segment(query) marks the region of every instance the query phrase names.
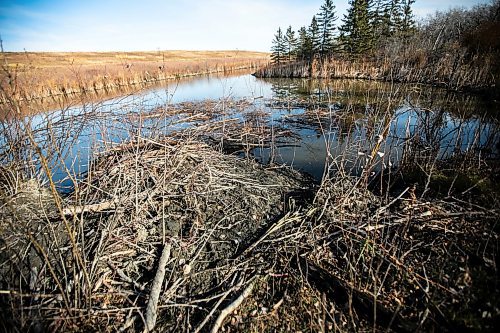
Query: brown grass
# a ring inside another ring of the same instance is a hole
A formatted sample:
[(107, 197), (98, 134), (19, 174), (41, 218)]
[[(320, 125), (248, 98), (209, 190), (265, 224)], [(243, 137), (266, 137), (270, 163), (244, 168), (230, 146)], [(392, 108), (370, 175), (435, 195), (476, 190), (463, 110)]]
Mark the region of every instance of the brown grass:
[(194, 51), (174, 50), (172, 51), (129, 52), (5, 52), (4, 55), (10, 67), (21, 66), (34, 66), (34, 68), (64, 68), (70, 65), (83, 66), (122, 65), (129, 63), (156, 63), (161, 64), (164, 62), (182, 62), (191, 61), (200, 62), (211, 60), (225, 60), (229, 61), (248, 59), (258, 60), (267, 59), (269, 54), (264, 52), (242, 51)]
[(255, 74), (259, 77), (272, 77), (342, 79), (367, 79), (391, 82), (416, 83), (430, 84), (454, 90), (486, 90), (495, 87), (495, 59), (488, 56), (478, 56), (468, 57), (464, 49), (458, 49), (444, 56), (434, 56), (427, 51), (410, 47), (401, 49), (374, 57), (350, 59), (332, 57), (325, 59), (314, 59), (310, 61), (301, 61), (270, 65), (259, 69)]
[(55, 52), (5, 52), (3, 62), (4, 69), (0, 75), (2, 94), (0, 98), (0, 103), (7, 103), (7, 96), (15, 98), (20, 101), (29, 101), (42, 98), (91, 92), (100, 90), (111, 91), (128, 86), (161, 81), (181, 77), (220, 72), (229, 72), (240, 69), (260, 67), (268, 62), (269, 57), (268, 53), (246, 51), (152, 51), (150, 52), (70, 52), (65, 53)]

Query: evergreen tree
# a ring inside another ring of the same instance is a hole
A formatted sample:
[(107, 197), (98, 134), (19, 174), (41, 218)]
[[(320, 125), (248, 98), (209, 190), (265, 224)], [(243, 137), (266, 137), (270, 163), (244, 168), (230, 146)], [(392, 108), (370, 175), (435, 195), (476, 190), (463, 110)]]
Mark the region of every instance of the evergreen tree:
[(347, 53), (351, 53), (351, 47), (352, 33), (354, 29), (354, 9), (350, 0), (349, 2), (350, 6), (347, 11), (342, 21), (342, 25), (339, 28), (340, 35), (338, 39), (343, 51)]
[(297, 57), (302, 60), (311, 59), (313, 55), (313, 45), (311, 36), (309, 35), (308, 31), (305, 27), (301, 27), (298, 32), (298, 44)]
[(409, 36), (414, 32), (415, 28), (415, 22), (413, 13), (412, 8), (412, 6), (415, 2), (415, 0), (403, 0), (402, 3), (402, 18), (401, 33), (404, 37), (408, 37)]
[(271, 58), (273, 63), (278, 64), (280, 64), (285, 58), (286, 49), (285, 46), (285, 42), (283, 34), (281, 28), (279, 28), (272, 43), (273, 44), (271, 49), (272, 53)]
[(312, 48), (312, 56), (316, 55), (314, 54), (319, 54), (321, 49), (321, 38), (320, 29), (317, 21), (316, 16), (313, 16), (311, 23), (309, 27), (309, 35), (311, 40)]
[(355, 43), (354, 48), (355, 53), (359, 54), (370, 51), (373, 47), (372, 32), (372, 27), (370, 23), (369, 0), (356, 0), (356, 27), (357, 31)]
[[(404, 0), (379, 0), (374, 6), (378, 10), (376, 24), (374, 27), (379, 37), (383, 39), (389, 38), (400, 33), (403, 29), (404, 21), (404, 14), (403, 14), (406, 1)], [(415, 0), (409, 0), (413, 2)], [(411, 9), (411, 3), (410, 6)]]
[(371, 32), (372, 34), (371, 39), (373, 47), (377, 47), (379, 43), (380, 39), (383, 35), (382, 33), (383, 31), (383, 0), (369, 0), (368, 8), (369, 12), (369, 21), (371, 28)]
[(379, 29), (380, 37), (383, 38), (387, 38), (391, 36), (392, 26), (392, 19), (391, 21), (392, 13), (392, 0), (386, 0), (384, 1), (380, 1), (379, 6)]
[(350, 6), (347, 13), (344, 17), (342, 27), (340, 28), (341, 32), (340, 40), (343, 46), (344, 51), (349, 52), (347, 53), (358, 55), (371, 50), (373, 45), (372, 40), (373, 36), (370, 23), (369, 6), (368, 0), (350, 0), (349, 2)]
[(335, 7), (333, 4), (332, 0), (325, 0), (324, 4), (320, 7), (320, 11), (318, 14), (318, 22), (320, 33), (320, 54), (324, 56), (333, 51), (334, 45), (334, 41), (335, 21), (338, 19), (335, 15)]
[(403, 19), (402, 3), (402, 0), (392, 0), (391, 3), (391, 20), (390, 18), (391, 26), (391, 34), (389, 35), (393, 36), (398, 34), (402, 31)]
[(287, 60), (290, 62), (295, 59), (297, 48), (297, 40), (295, 36), (295, 32), (293, 31), (291, 26), (289, 26), (285, 34), (284, 38), (286, 53)]

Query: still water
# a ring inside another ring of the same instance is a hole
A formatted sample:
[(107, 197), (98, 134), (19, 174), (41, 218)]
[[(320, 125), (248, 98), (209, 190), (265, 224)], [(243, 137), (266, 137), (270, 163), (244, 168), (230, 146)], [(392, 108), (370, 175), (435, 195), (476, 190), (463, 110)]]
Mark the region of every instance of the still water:
[[(379, 160), (376, 168), (387, 168), (398, 164), (409, 139), (415, 139), (423, 150), (436, 150), (439, 158), (446, 158), (452, 154), (470, 150), (481, 150), (485, 157), (498, 157), (498, 122), (495, 117), (496, 106), (476, 96), (447, 92), (443, 90), (421, 85), (399, 85), (378, 82), (345, 80), (324, 81), (297, 79), (259, 79), (249, 75), (227, 76), (209, 76), (175, 82), (113, 99), (65, 108), (31, 117), (23, 124), (34, 129), (43, 151), (50, 158), (53, 178), (63, 191), (71, 188), (72, 183), (67, 174), (76, 176), (87, 170), (91, 157), (115, 144), (128, 140), (137, 134), (137, 119), (141, 120), (141, 135), (150, 135), (147, 124), (152, 121), (128, 116), (148, 114), (159, 108), (168, 108), (183, 102), (200, 102), (208, 100), (224, 103), (231, 100), (245, 100), (247, 107), (232, 115), (244, 122), (248, 113), (262, 112), (268, 127), (290, 130), (294, 135), (285, 139), (285, 144), (275, 144), (255, 148), (250, 151), (251, 157), (263, 163), (285, 164), (308, 173), (318, 180), (322, 177), (327, 159), (330, 163), (337, 158), (350, 167), (351, 172), (358, 173), (369, 160), (374, 146), (380, 142), (375, 158)], [(192, 123), (184, 123), (173, 117), (161, 121), (161, 132), (166, 133), (197, 125)], [(159, 120), (155, 120), (157, 131)], [(4, 136), (1, 143), (8, 141)]]

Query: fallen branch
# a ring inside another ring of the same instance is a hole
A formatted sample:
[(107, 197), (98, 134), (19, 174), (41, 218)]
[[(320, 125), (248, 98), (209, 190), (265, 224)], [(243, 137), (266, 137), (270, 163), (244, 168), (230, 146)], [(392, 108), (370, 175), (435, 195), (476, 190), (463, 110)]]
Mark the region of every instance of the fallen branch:
[(113, 210), (115, 209), (119, 201), (120, 200), (114, 199), (116, 200), (106, 201), (101, 203), (81, 206), (74, 206), (66, 208), (63, 209), (63, 214), (66, 216), (71, 216), (78, 215), (84, 213), (94, 213), (112, 209)]
[(211, 331), (211, 333), (217, 333), (226, 317), (236, 310), (236, 308), (240, 306), (244, 299), (250, 296), (253, 290), (253, 288), (255, 284), (255, 280), (254, 280), (245, 288), (241, 295), (225, 308), (222, 310), (215, 322), (213, 327)]
[(152, 331), (156, 323), (158, 302), (164, 278), (165, 274), (165, 268), (168, 261), (170, 257), (171, 248), (171, 244), (166, 244), (164, 248), (159, 262), (158, 269), (152, 284), (150, 296), (147, 307), (146, 312), (146, 325), (145, 332), (149, 332)]

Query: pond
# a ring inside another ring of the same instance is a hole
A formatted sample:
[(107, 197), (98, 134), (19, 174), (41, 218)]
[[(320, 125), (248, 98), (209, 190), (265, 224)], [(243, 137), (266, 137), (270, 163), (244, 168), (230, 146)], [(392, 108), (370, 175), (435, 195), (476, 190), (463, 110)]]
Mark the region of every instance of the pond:
[[(220, 113), (210, 121), (218, 121), (231, 118), (243, 123), (258, 112), (271, 131), (286, 130), (293, 134), (265, 145), (256, 146), (239, 155), (254, 158), (265, 164), (285, 164), (309, 174), (319, 181), (325, 173), (325, 166), (358, 174), (369, 164), (375, 171), (396, 166), (409, 148), (435, 152), (435, 158), (447, 158), (454, 154), (473, 150), (482, 152), (484, 158), (498, 157), (499, 151), (498, 119), (496, 106), (477, 96), (450, 92), (429, 86), (353, 80), (259, 79), (246, 74), (234, 76), (208, 76), (174, 82), (117, 98), (68, 107), (26, 118), (15, 126), (4, 123), (2, 142), (4, 152), (12, 141), (28, 128), (33, 128), (34, 140), (38, 142), (52, 169), (52, 178), (63, 192), (71, 188), (74, 180), (87, 169), (91, 159), (116, 144), (138, 135), (166, 134), (199, 125), (199, 122), (184, 121), (177, 115), (151, 119), (141, 116), (151, 114), (156, 110), (173, 108), (180, 103), (192, 102), (194, 107), (207, 99), (222, 108), (231, 101), (244, 101), (243, 106), (230, 114)], [(30, 143), (24, 139), (25, 155), (36, 155), (30, 148)], [(411, 139), (413, 146), (407, 144)]]

